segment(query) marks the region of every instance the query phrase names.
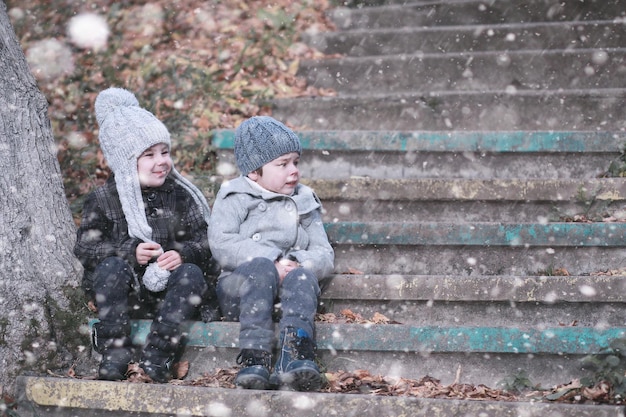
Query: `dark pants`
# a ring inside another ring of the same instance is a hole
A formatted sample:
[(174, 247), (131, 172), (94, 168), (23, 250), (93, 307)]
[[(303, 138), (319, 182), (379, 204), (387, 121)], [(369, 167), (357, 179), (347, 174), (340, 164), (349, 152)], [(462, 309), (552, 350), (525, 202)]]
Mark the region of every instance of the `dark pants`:
[(303, 329), (310, 335), (314, 336), (314, 321), (320, 293), (317, 277), (307, 269), (299, 268), (290, 272), (280, 285), (277, 270), (272, 261), (265, 258), (256, 258), (241, 265), (230, 275), (220, 278), (217, 285), (217, 293), (222, 313), (227, 321), (240, 321), (240, 338), (239, 343), (241, 349), (257, 349), (271, 352), (273, 347), (274, 333), (273, 315), (275, 302), (280, 302), (281, 317), (279, 323), (280, 330), (290, 326)]
[(102, 323), (114, 325), (128, 322), (131, 317), (154, 317), (156, 321), (177, 325), (196, 316), (198, 307), (207, 288), (202, 271), (197, 265), (186, 263), (171, 272), (166, 290), (159, 293), (151, 293), (144, 288), (137, 290), (131, 266), (120, 257), (109, 257), (99, 264), (94, 273), (94, 290), (99, 318)]

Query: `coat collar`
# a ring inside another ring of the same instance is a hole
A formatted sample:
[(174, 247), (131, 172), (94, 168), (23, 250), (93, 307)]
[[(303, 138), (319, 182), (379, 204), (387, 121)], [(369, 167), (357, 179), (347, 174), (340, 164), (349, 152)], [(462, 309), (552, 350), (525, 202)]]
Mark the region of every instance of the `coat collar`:
[(242, 193), (250, 195), (256, 198), (260, 198), (267, 201), (273, 200), (292, 199), (295, 203), (298, 209), (298, 214), (305, 214), (321, 207), (321, 203), (311, 188), (302, 184), (298, 184), (292, 195), (290, 196), (269, 191), (261, 187), (257, 184), (244, 176), (240, 176), (222, 184), (223, 198), (235, 193)]

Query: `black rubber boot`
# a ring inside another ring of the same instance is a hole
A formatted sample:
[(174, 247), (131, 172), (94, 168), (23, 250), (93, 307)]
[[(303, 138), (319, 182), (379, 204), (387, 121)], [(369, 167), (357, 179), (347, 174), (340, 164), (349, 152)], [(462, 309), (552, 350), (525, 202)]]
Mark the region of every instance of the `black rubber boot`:
[(236, 375), (235, 382), (236, 386), (246, 389), (256, 389), (263, 390), (269, 388), (269, 383), (271, 360), (271, 353), (262, 350), (246, 349), (242, 349), (237, 358), (237, 363), (244, 366)]
[(280, 388), (301, 391), (316, 391), (320, 389), (321, 385), (321, 377), (319, 368), (315, 363), (315, 352), (316, 348), (315, 343), (311, 337), (302, 329), (297, 329), (293, 327), (287, 327), (281, 331), (279, 348), (280, 352), (275, 367), (274, 372), (271, 377), (271, 384)]
[(92, 343), (94, 349), (103, 356), (99, 366), (97, 379), (115, 381), (126, 379), (126, 375), (129, 363), (132, 361), (134, 353), (130, 337), (130, 325), (128, 322), (116, 323), (98, 322), (93, 325), (92, 332)]
[(147, 342), (140, 361), (140, 366), (149, 377), (155, 382), (163, 383), (172, 379), (172, 366), (179, 351), (179, 347), (182, 347), (180, 337), (179, 325), (165, 322), (153, 322), (150, 333), (147, 338)]

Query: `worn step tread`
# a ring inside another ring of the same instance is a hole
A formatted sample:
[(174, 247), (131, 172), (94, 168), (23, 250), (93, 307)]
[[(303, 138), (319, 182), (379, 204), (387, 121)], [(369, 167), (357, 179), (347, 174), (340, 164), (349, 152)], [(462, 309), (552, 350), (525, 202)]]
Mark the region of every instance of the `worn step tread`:
[[(626, 133), (619, 131), (464, 131), (390, 131), (368, 130), (300, 130), (296, 129), (295, 133), (299, 136), (303, 149), (359, 151), (395, 151), (399, 152), (414, 151), (449, 152), (508, 152), (515, 153), (528, 152), (532, 153), (545, 152), (585, 153), (594, 152), (621, 152), (626, 144)], [(212, 132), (211, 146), (216, 149), (233, 149), (234, 145), (235, 133), (234, 129), (219, 129)]]
[(338, 274), (330, 277), (324, 288), (322, 298), (327, 300), (336, 299), (361, 301), (366, 300), (448, 302), (514, 302), (518, 303), (529, 302), (539, 302), (554, 304), (563, 302), (572, 303), (622, 303), (626, 302), (625, 275), (551, 276), (521, 276), (505, 275), (489, 276), (445, 275), (371, 274)]
[(360, 92), (364, 90), (390, 93), (407, 91), (418, 86), (422, 90), (446, 90), (450, 91), (516, 88), (533, 90), (583, 88), (596, 88), (601, 85), (605, 88), (618, 88), (626, 86), (623, 75), (626, 70), (626, 48), (582, 49), (497, 51), (413, 54), (339, 58), (320, 61), (305, 61), (300, 64), (298, 74), (306, 79), (308, 84), (320, 88), (334, 89), (340, 94)]
[(389, 246), (387, 245), (464, 246), (495, 247), (499, 246), (528, 248), (533, 247), (591, 247), (614, 248), (626, 247), (626, 222), (596, 223), (569, 222), (539, 223), (507, 223), (477, 222), (469, 224), (438, 222), (384, 222), (346, 222), (326, 223), (325, 227), (330, 241), (334, 244)]
[[(622, 202), (626, 200), (626, 178), (568, 179), (482, 179), (436, 178), (386, 179), (362, 177), (352, 177), (343, 179), (313, 179), (303, 178), (301, 182), (313, 188), (324, 204), (333, 201), (348, 202), (352, 201), (427, 202), (435, 201), (462, 202), (562, 202), (578, 202), (582, 204), (601, 201), (608, 202)], [(225, 179), (217, 176), (210, 179), (215, 184), (222, 183)]]
[(471, 401), (440, 399), (429, 399), (404, 396), (381, 396), (362, 394), (300, 393), (302, 392), (242, 390), (187, 386), (172, 384), (138, 384), (67, 378), (20, 376), (17, 381), (25, 410), (35, 405), (36, 410), (66, 410), (81, 414), (116, 416), (139, 415), (166, 417), (174, 415), (197, 416), (250, 416), (273, 415), (290, 416), (296, 414), (301, 417), (330, 415), (374, 417), (379, 416), (408, 415), (419, 417), (438, 415), (453, 417), (476, 415), (487, 417), (513, 417), (523, 415), (529, 417), (542, 417), (548, 415), (558, 415), (562, 417), (611, 417), (623, 415), (624, 406), (594, 405), (574, 405), (558, 403), (534, 402)]
[[(388, 179), (426, 179), (430, 178), (519, 179), (525, 178), (542, 179), (593, 178), (606, 173), (613, 161), (618, 161), (626, 143), (626, 134), (618, 131), (506, 131), (499, 132), (481, 131), (381, 131), (377, 130), (323, 131), (296, 130), (306, 152), (300, 166), (303, 177), (306, 181), (332, 180), (352, 177)], [(237, 175), (233, 156), (234, 130), (217, 130), (212, 133), (211, 146), (218, 158), (217, 172), (222, 176), (230, 177)], [(199, 181), (209, 182), (209, 188), (213, 188), (222, 181), (219, 177), (207, 178), (203, 172), (194, 172), (194, 177)], [(416, 190), (426, 187), (427, 182), (410, 187)], [(192, 152), (196, 144), (188, 144), (188, 151)], [(468, 189), (475, 186), (468, 185), (461, 188)]]
[(626, 29), (622, 23), (616, 20), (609, 21), (542, 22), (538, 23), (508, 23), (493, 25), (480, 24), (465, 26), (421, 26), (381, 28), (349, 29), (333, 32), (304, 33), (303, 41), (327, 54), (335, 54), (356, 56), (418, 53), (433, 53), (469, 51), (505, 51), (519, 49), (547, 50), (551, 49), (580, 48), (608, 48), (623, 47), (626, 36)]
[(306, 43), (329, 55), (335, 54), (351, 56), (384, 55), (420, 53), (442, 53), (468, 51), (504, 51), (520, 49), (545, 49), (543, 50), (570, 48), (617, 48), (623, 46), (626, 35), (626, 28), (618, 21), (611, 22), (603, 21), (589, 22), (580, 21), (574, 22), (531, 24), (517, 23), (487, 26), (482, 25), (445, 27), (401, 27), (347, 30), (336, 32), (323, 32), (304, 34), (303, 39)]
[(416, 90), (410, 91), (406, 90), (401, 93), (367, 93), (366, 95), (360, 94), (347, 94), (338, 96), (305, 98), (287, 98), (273, 100), (278, 103), (284, 102), (284, 103), (300, 101), (320, 102), (327, 101), (347, 101), (366, 98), (381, 99), (385, 99), (399, 102), (419, 98), (444, 98), (448, 97), (459, 98), (463, 97), (472, 98), (482, 96), (505, 97), (526, 97), (530, 98), (537, 97), (541, 98), (546, 97), (563, 98), (584, 96), (590, 98), (619, 98), (626, 97), (626, 87), (612, 88), (599, 88), (587, 89), (572, 88), (570, 89), (545, 89), (541, 90), (521, 89), (510, 91), (504, 88), (458, 91), (450, 91), (444, 90), (434, 91)]
[(346, 179), (302, 179), (303, 183), (311, 186), (322, 200), (360, 201), (374, 199), (384, 201), (495, 201), (539, 202), (582, 201), (580, 200), (617, 202), (626, 200), (626, 178), (576, 179), (468, 179), (446, 178), (384, 179), (364, 178), (350, 178)]
[(468, 131), (485, 130), (500, 131), (523, 130), (618, 130), (626, 128), (626, 108), (622, 104), (626, 95), (626, 89), (599, 89), (585, 90), (548, 90), (542, 91), (522, 90), (512, 91), (498, 90), (494, 91), (424, 92), (409, 92), (401, 94), (381, 94), (291, 99), (276, 99), (272, 101), (273, 115), (284, 123), (312, 130), (334, 130), (338, 129), (359, 130), (447, 130)]
[[(471, 326), (419, 326), (408, 324), (376, 324), (334, 323), (316, 322), (316, 340), (318, 349), (323, 350), (393, 352), (466, 353), (503, 353), (564, 354), (583, 355), (599, 353), (608, 348), (611, 341), (626, 336), (626, 327), (611, 327), (605, 328), (577, 326), (540, 327), (542, 328)], [(239, 322), (191, 322), (187, 330), (187, 347), (238, 348), (239, 334)], [(150, 330), (152, 320), (132, 320), (132, 332), (133, 344), (143, 345)]]
[(446, 26), (469, 25), (479, 22), (485, 25), (491, 25), (506, 22), (530, 22), (543, 21), (562, 22), (576, 20), (586, 21), (593, 20), (611, 20), (619, 17), (623, 10), (617, 1), (611, 2), (606, 0), (601, 6), (596, 3), (586, 3), (568, 4), (568, 8), (544, 2), (514, 1), (486, 3), (478, 0), (465, 2), (441, 2), (437, 4), (406, 4), (398, 5), (394, 4), (356, 8), (336, 8), (329, 11), (329, 16), (339, 28), (343, 29), (357, 27), (367, 28), (409, 26)]
[[(329, 35), (334, 36), (340, 34), (358, 34), (362, 36), (368, 34), (373, 35), (391, 33), (406, 33), (443, 32), (452, 32), (460, 30), (466, 32), (480, 33), (480, 29), (486, 27), (496, 29), (524, 29), (535, 30), (548, 27), (555, 28), (573, 28), (577, 27), (582, 31), (585, 27), (610, 26), (619, 27), (622, 23), (622, 19), (618, 16), (614, 16), (608, 19), (579, 20), (563, 21), (537, 21), (515, 22), (508, 21), (495, 24), (486, 24), (476, 21), (471, 24), (436, 26), (421, 25), (401, 26), (395, 25), (388, 27), (360, 28), (347, 28), (336, 31), (324, 32), (316, 32), (321, 36)], [(345, 9), (343, 9), (338, 13), (345, 13)], [(311, 33), (305, 33), (304, 36), (313, 34)]]

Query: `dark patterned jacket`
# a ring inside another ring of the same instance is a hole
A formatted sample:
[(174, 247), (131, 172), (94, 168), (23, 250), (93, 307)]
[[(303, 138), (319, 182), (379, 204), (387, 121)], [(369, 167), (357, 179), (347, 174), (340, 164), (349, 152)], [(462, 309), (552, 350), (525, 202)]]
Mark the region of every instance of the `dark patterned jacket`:
[[(152, 229), (152, 239), (161, 245), (164, 251), (175, 250), (181, 254), (183, 262), (197, 264), (204, 272), (209, 280), (215, 273), (207, 236), (207, 225), (201, 208), (189, 193), (171, 179), (167, 179), (163, 186), (142, 190), (147, 220)], [(88, 295), (93, 297), (92, 286), (92, 274), (97, 265), (108, 257), (115, 256), (123, 258), (133, 267), (140, 279), (146, 268), (138, 264), (135, 256), (137, 247), (141, 240), (128, 235), (128, 228), (116, 188), (115, 180), (112, 175), (104, 185), (100, 186), (87, 196), (83, 208), (81, 224), (78, 229), (74, 253), (85, 268), (83, 286)]]

